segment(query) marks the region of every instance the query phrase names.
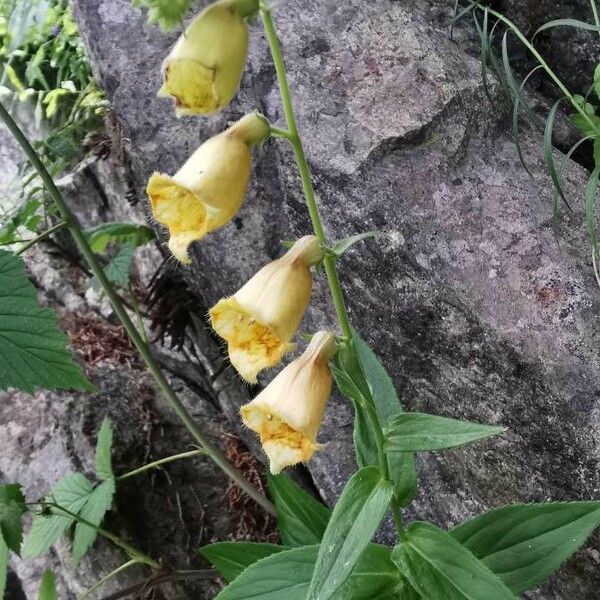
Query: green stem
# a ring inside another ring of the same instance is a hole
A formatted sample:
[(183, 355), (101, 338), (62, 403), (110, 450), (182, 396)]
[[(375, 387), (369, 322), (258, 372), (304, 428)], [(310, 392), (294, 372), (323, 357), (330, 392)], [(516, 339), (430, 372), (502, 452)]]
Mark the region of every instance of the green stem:
[(130, 318), (124, 306), (104, 272), (96, 256), (91, 249), (76, 217), (71, 211), (41, 160), (19, 127), (2, 104), (0, 102), (0, 116), (37, 171), (60, 212), (77, 246), (102, 287), (114, 310), (127, 332), (130, 339), (137, 349), (158, 386), (181, 421), (198, 444), (209, 457), (256, 502), (271, 514), (275, 514), (275, 507), (265, 496), (245, 479), (239, 470), (232, 465), (215, 446), (208, 441), (197, 426), (192, 417), (170, 385), (154, 358), (150, 350)]
[[(292, 146), (298, 167), (304, 193), (314, 232), (323, 248), (328, 248), (321, 217), (315, 195), (310, 170), (296, 123), (286, 69), (270, 9), (263, 0), (260, 8), (260, 12), (275, 67), (284, 112), (288, 130), (282, 137), (287, 138)], [(323, 262), (338, 320), (343, 335), (348, 341), (352, 339), (352, 331), (339, 278), (335, 264), (335, 256), (329, 252), (324, 252)], [(390, 481), (390, 473), (387, 455), (384, 450), (384, 437), (380, 422), (372, 402), (364, 401), (375, 436), (380, 473), (385, 480)], [(391, 503), (391, 510), (400, 540), (405, 539), (405, 531), (398, 502), (394, 496)], [(285, 131), (274, 128), (279, 133)]]
[[(591, 9), (593, 14), (595, 25), (600, 28), (600, 20), (595, 0), (590, 0)], [(600, 35), (600, 31), (598, 31), (599, 36)]]
[(486, 10), (489, 14), (494, 16), (500, 21), (506, 24), (514, 34), (523, 44), (542, 66), (548, 75), (577, 112), (585, 119), (587, 123), (596, 134), (600, 136), (600, 129), (580, 105), (576, 102), (571, 93), (537, 50), (529, 41), (512, 21), (500, 13), (486, 6), (481, 5), (477, 2), (471, 4), (482, 10)]
[(79, 600), (85, 600), (90, 597), (93, 593), (99, 589), (108, 581), (122, 572), (140, 563), (138, 559), (133, 559), (116, 568), (101, 579), (88, 590)]
[[(294, 152), (300, 175), (303, 189), (314, 232), (323, 248), (327, 248), (327, 242), (313, 187), (310, 171), (301, 139), (298, 132), (285, 65), (282, 54), (280, 45), (272, 19), (271, 11), (265, 3), (261, 2), (260, 13), (273, 59), (280, 91), (283, 108), (288, 129), (285, 136), (289, 140)], [(340, 281), (335, 266), (335, 258), (329, 254), (325, 252), (323, 262), (337, 316), (344, 337), (350, 340), (352, 333)], [(275, 129), (279, 132), (284, 130)]]
[(111, 541), (111, 542), (125, 551), (130, 557), (138, 562), (143, 563), (157, 570), (161, 569), (161, 564), (130, 545), (118, 536), (100, 527), (95, 525), (78, 515), (55, 503), (49, 502), (36, 502), (35, 505), (53, 509), (54, 513), (68, 517), (79, 523), (87, 526), (93, 529), (99, 534)]
[(36, 244), (67, 225), (67, 223), (63, 221), (43, 232), (34, 238), (26, 242), (15, 254), (20, 255)]
[(177, 460), (204, 455), (205, 451), (197, 449), (195, 450), (166, 457), (150, 463), (131, 471), (117, 477), (118, 481), (132, 477), (146, 471)]

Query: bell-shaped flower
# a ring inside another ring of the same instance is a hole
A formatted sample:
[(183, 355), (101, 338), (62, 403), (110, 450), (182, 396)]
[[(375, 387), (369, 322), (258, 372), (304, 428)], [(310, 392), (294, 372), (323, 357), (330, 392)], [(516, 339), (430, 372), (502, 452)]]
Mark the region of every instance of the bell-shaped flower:
[(263, 391), (253, 400), (241, 408), (241, 413), (244, 423), (259, 435), (262, 446), (270, 461), (271, 472), (276, 475), (285, 467), (308, 461), (321, 446), (317, 441), (317, 435), (322, 422), (326, 406), (332, 388), (332, 376), (328, 362), (335, 352), (336, 346), (334, 334), (326, 331), (321, 331), (315, 334), (305, 352), (281, 371)]
[(216, 112), (230, 103), (238, 88), (246, 60), (248, 45), (248, 30), (245, 18), (254, 14), (258, 9), (258, 0), (220, 0), (208, 6), (195, 18), (173, 47), (163, 64), (164, 83), (157, 95), (174, 97), (177, 115), (209, 114)]
[(233, 296), (220, 300), (210, 311), (211, 323), (216, 332), (227, 341), (230, 360), (235, 368), (245, 380), (255, 384), (259, 372), (278, 363), (285, 353), (293, 349), (292, 341), (310, 300), (313, 278), (309, 268), (322, 260), (322, 252), (316, 236), (305, 236), (297, 241), (285, 255), (262, 268)]
[(154, 173), (148, 182), (147, 189), (153, 215), (158, 222), (168, 227), (170, 235), (168, 246), (175, 257), (183, 263), (189, 263), (188, 248), (192, 242), (202, 239), (206, 234), (223, 226), (237, 214), (244, 200), (251, 171), (251, 146), (262, 142), (270, 135), (270, 127), (265, 118), (257, 113), (250, 113), (227, 130), (204, 142), (184, 164), (175, 175), (171, 176), (161, 173)]

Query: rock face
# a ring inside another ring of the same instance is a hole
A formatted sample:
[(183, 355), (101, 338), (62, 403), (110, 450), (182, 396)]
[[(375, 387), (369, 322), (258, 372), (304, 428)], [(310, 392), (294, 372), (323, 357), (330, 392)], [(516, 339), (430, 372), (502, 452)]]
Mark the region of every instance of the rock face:
[[(339, 264), (353, 324), (372, 344), (393, 377), (407, 409), (505, 425), (511, 430), (502, 438), (457, 451), (420, 457), (421, 489), (408, 514), (447, 526), (506, 502), (597, 498), (600, 487), (600, 358), (598, 352), (600, 303), (581, 211), (585, 171), (573, 164), (566, 183), (576, 211), (561, 218), (559, 248), (552, 229), (552, 191), (544, 172), (538, 136), (523, 135), (533, 180), (521, 168), (509, 134), (508, 120), (487, 102), (481, 88), (478, 63), (432, 21), (428, 2), (288, 0), (275, 12), (276, 23), (284, 48), (298, 118), (330, 239), (377, 228), (387, 233), (377, 242), (366, 242), (343, 257)], [(176, 118), (167, 101), (156, 98), (162, 58), (175, 38), (149, 26), (127, 0), (75, 1), (76, 15), (98, 78), (109, 95), (115, 115), (123, 125), (139, 194), (154, 169), (172, 173), (201, 141), (247, 111), (259, 108), (275, 123), (283, 121), (272, 65), (259, 22), (252, 26), (250, 58), (239, 96), (225, 113), (208, 119)], [(308, 233), (310, 227), (291, 153), (285, 143), (272, 141), (256, 153), (254, 176), (247, 203), (232, 223), (193, 248), (193, 266), (181, 269), (205, 308), (233, 291), (267, 261), (281, 254), (280, 240)], [(309, 464), (310, 471), (324, 498), (333, 503), (354, 466), (351, 447), (352, 415), (342, 398), (332, 398), (321, 437), (328, 447)], [(595, 599), (600, 581), (597, 536), (546, 586), (523, 596), (537, 600)], [(335, 325), (325, 281), (320, 277), (305, 329)]]

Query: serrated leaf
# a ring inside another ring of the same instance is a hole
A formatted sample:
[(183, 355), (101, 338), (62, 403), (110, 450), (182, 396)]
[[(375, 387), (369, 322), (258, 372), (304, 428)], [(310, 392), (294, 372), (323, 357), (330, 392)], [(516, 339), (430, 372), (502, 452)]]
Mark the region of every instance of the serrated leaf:
[(415, 522), (408, 527), (405, 540), (392, 551), (392, 558), (403, 575), (424, 600), (514, 600), (515, 596), (510, 591), (488, 568), (448, 533), (428, 523)]
[[(105, 274), (111, 283), (121, 287), (127, 287), (129, 284), (130, 271), (133, 259), (135, 248), (131, 243), (127, 243), (122, 246), (104, 269)], [(94, 275), (89, 284), (95, 289), (101, 289), (100, 283)]]
[(99, 225), (84, 232), (92, 250), (96, 253), (103, 253), (110, 243), (129, 243), (134, 247), (138, 247), (147, 243), (155, 239), (155, 233), (153, 229), (146, 225), (141, 224), (129, 223), (110, 222)]
[(298, 546), (311, 545), (320, 542), (326, 529), (331, 513), (330, 509), (299, 487), (290, 477), (282, 474), (268, 476), (268, 487), (276, 508), (278, 528), (283, 544), (287, 546)]
[(50, 390), (72, 388), (93, 391), (97, 389), (84, 376), (80, 367), (76, 364), (67, 348), (67, 337), (58, 327), (57, 318), (51, 310), (38, 307), (36, 290), (27, 278), (22, 259), (4, 251), (0, 251), (0, 390), (15, 388), (32, 394), (37, 388)]
[[(73, 518), (59, 514), (51, 514), (47, 516), (36, 515), (33, 519), (31, 528), (25, 540), (23, 548), (23, 556), (31, 558), (43, 554), (57, 541), (73, 522)], [(93, 490), (93, 486), (82, 474), (73, 474), (62, 479), (55, 485), (46, 501), (56, 504), (72, 513), (77, 514), (82, 509)]]
[(101, 479), (106, 480), (114, 478), (111, 455), (113, 436), (113, 432), (111, 424), (108, 418), (104, 418), (98, 436), (95, 453), (95, 468), (97, 476)]
[(0, 537), (0, 598), (4, 598), (4, 594), (6, 587), (6, 581), (8, 565), (9, 555), (9, 550), (1, 535)]
[(460, 543), (468, 549), (504, 582), (507, 587), (517, 594), (536, 587), (561, 566), (585, 541), (600, 523), (600, 502), (554, 502), (535, 504), (519, 504), (501, 507), (482, 514), (454, 528), (450, 533)]
[(361, 555), (371, 540), (386, 512), (392, 497), (394, 489), (391, 482), (383, 480), (376, 467), (366, 467), (355, 473), (345, 486), (331, 516), (320, 547), (306, 600), (329, 600), (344, 585)]
[[(312, 545), (283, 551), (258, 561), (245, 569), (230, 585), (217, 596), (216, 600), (305, 600), (319, 551), (319, 545)], [(398, 572), (390, 557), (390, 549), (376, 544), (369, 544), (359, 560), (346, 585), (336, 598), (340, 600), (389, 600), (397, 597), (394, 592), (400, 581)]]
[(38, 597), (38, 600), (58, 600), (58, 596), (56, 590), (55, 583), (55, 579), (53, 574), (51, 570), (46, 570), (43, 574)]
[(334, 253), (336, 257), (340, 256), (355, 244), (361, 241), (372, 238), (382, 235), (382, 233), (378, 231), (370, 231), (350, 236), (347, 237), (334, 243), (330, 249)]
[(386, 448), (398, 452), (415, 452), (439, 450), (456, 447), (497, 435), (506, 430), (502, 427), (486, 425), (421, 413), (401, 413), (391, 420), (385, 427)]
[(231, 582), (237, 577), (248, 567), (256, 562), (276, 553), (285, 551), (291, 549), (288, 547), (274, 544), (264, 543), (242, 542), (218, 542), (203, 547), (199, 550), (205, 558), (217, 569), (219, 573), (227, 582)]
[(8, 484), (6, 485), (0, 485), (0, 534), (8, 548), (17, 554), (21, 553), (20, 552), (22, 541), (22, 516), (26, 511), (25, 499), (23, 495), (19, 484)]
[[(110, 509), (115, 490), (115, 481), (111, 478), (98, 485), (88, 497), (78, 516), (96, 527), (100, 526), (106, 512)], [(93, 528), (78, 521), (75, 527), (75, 532), (72, 549), (72, 556), (75, 566), (93, 544), (97, 536), (97, 531)]]

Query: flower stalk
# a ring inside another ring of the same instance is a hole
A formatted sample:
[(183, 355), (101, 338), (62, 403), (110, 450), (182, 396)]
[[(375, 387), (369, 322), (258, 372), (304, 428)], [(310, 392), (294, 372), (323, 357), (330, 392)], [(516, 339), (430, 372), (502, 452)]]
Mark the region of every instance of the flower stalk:
[(156, 383), (181, 421), (200, 447), (221, 469), (228, 476), (240, 486), (242, 490), (270, 514), (275, 514), (275, 508), (266, 496), (248, 482), (237, 468), (232, 465), (215, 446), (207, 440), (194, 421), (192, 416), (182, 403), (157, 364), (148, 346), (130, 318), (124, 306), (90, 246), (76, 217), (70, 209), (54, 182), (52, 177), (20, 128), (1, 102), (0, 105), (0, 117), (23, 150), (42, 180), (59, 211), (76, 244), (102, 288), (132, 342), (138, 351)]
[[(332, 253), (326, 251), (328, 247), (323, 225), (313, 185), (309, 166), (298, 130), (284, 61), (278, 37), (274, 25), (270, 8), (265, 0), (260, 1), (260, 14), (275, 67), (286, 122), (287, 130), (271, 127), (271, 131), (278, 137), (287, 139), (291, 144), (297, 163), (307, 206), (314, 231), (324, 251), (323, 263), (337, 317), (343, 338), (342, 343), (349, 343), (352, 338), (352, 331), (341, 285), (335, 264), (336, 257)], [(380, 471), (383, 478), (390, 481), (390, 471), (387, 455), (384, 450), (384, 438), (382, 429), (374, 407), (368, 402), (367, 411), (375, 436)], [(391, 510), (399, 538), (404, 540), (405, 532), (399, 503), (393, 498), (391, 504)]]

